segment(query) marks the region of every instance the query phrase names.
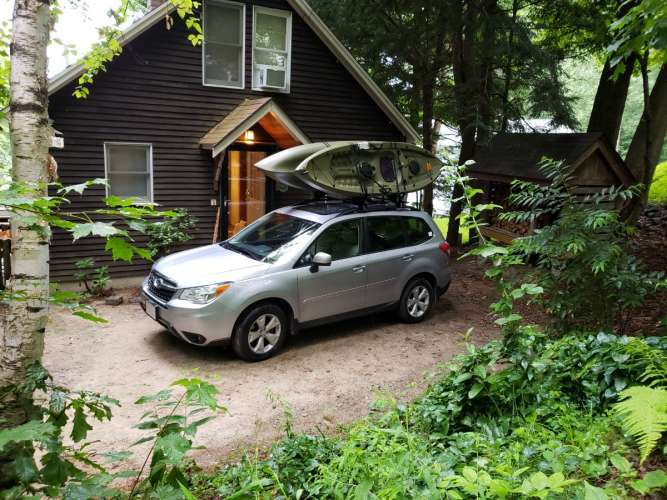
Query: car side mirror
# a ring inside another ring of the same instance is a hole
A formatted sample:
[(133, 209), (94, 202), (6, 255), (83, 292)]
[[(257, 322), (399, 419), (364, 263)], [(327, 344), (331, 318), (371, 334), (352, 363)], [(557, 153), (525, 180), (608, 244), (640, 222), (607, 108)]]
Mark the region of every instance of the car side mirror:
[(331, 255), (325, 252), (317, 252), (312, 259), (311, 264), (311, 271), (316, 272), (319, 268), (319, 266), (330, 266), (332, 261)]

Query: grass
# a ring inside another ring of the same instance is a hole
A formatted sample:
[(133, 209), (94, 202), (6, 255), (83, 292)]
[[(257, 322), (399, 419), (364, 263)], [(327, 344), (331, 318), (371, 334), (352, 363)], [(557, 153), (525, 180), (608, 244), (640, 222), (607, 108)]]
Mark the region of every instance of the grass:
[[(448, 229), (449, 218), (440, 216), (434, 216), (434, 220), (436, 224), (444, 236), (446, 237)], [(461, 236), (462, 244), (468, 244), (469, 240), (469, 230), (465, 229), (461, 229), (460, 232)]]
[(663, 162), (657, 165), (654, 176), (649, 192), (649, 202), (657, 204), (667, 204), (667, 162)]

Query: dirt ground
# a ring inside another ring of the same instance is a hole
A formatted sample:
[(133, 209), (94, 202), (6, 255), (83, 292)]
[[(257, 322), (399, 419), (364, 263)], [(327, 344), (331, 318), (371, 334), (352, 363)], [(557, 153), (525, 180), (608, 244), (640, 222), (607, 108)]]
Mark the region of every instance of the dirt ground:
[[(493, 285), (484, 279), (473, 263), (455, 263), (452, 286), (426, 321), (415, 326), (398, 323), (392, 314), (386, 313), (307, 330), (289, 341), (280, 355), (261, 363), (249, 364), (236, 359), (231, 352), (220, 348), (197, 348), (179, 341), (146, 316), (138, 304), (99, 307), (99, 312), (111, 322), (104, 325), (93, 325), (61, 310), (54, 313), (47, 331), (44, 363), (56, 381), (73, 389), (86, 389), (101, 392), (119, 400), (122, 406), (115, 410), (112, 422), (96, 425), (89, 438), (101, 441), (93, 447), (100, 451), (121, 451), (143, 436), (143, 432), (133, 428), (146, 408), (133, 404), (139, 396), (156, 392), (178, 378), (196, 376), (208, 380), (219, 388), (222, 402), (230, 412), (202, 428), (195, 443), (207, 446), (193, 455), (203, 467), (226, 460), (247, 449), (266, 444), (281, 435), (282, 410), (274, 407), (267, 397), (268, 390), (284, 399), (293, 409), (296, 429), (334, 431), (337, 424), (350, 422), (367, 414), (369, 405), (380, 391), (389, 391), (401, 399), (408, 399), (418, 393), (431, 373), (462, 349), (462, 334), (473, 326), (472, 340), (476, 343), (486, 342), (498, 333), (488, 315), (488, 306), (494, 295)], [(137, 446), (133, 460), (136, 465), (147, 451)]]

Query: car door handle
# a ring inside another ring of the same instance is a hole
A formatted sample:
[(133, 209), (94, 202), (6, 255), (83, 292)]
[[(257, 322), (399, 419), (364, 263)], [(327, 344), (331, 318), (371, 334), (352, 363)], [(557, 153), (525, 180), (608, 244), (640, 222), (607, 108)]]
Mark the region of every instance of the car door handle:
[(410, 261), (414, 258), (414, 254), (408, 254), (403, 256), (402, 255), (402, 260), (405, 261)]
[(355, 273), (359, 273), (363, 272), (366, 268), (366, 265), (362, 265), (354, 267), (353, 266), (352, 271)]

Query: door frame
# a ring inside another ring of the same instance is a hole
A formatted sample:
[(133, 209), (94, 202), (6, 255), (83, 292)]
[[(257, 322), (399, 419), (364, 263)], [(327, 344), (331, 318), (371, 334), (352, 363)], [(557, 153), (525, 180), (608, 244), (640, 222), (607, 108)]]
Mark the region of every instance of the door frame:
[[(221, 173), (219, 180), (218, 193), (218, 205), (220, 208), (220, 221), (218, 229), (218, 241), (223, 241), (228, 239), (228, 226), (229, 222), (228, 205), (228, 189), (229, 179), (228, 164), (229, 152), (234, 150), (241, 151), (262, 151), (267, 153), (267, 156), (276, 152), (280, 149), (274, 144), (253, 144), (233, 143), (222, 153), (224, 156), (222, 160)], [(272, 179), (266, 176), (265, 189), (265, 204), (267, 213), (274, 209), (275, 183)]]

